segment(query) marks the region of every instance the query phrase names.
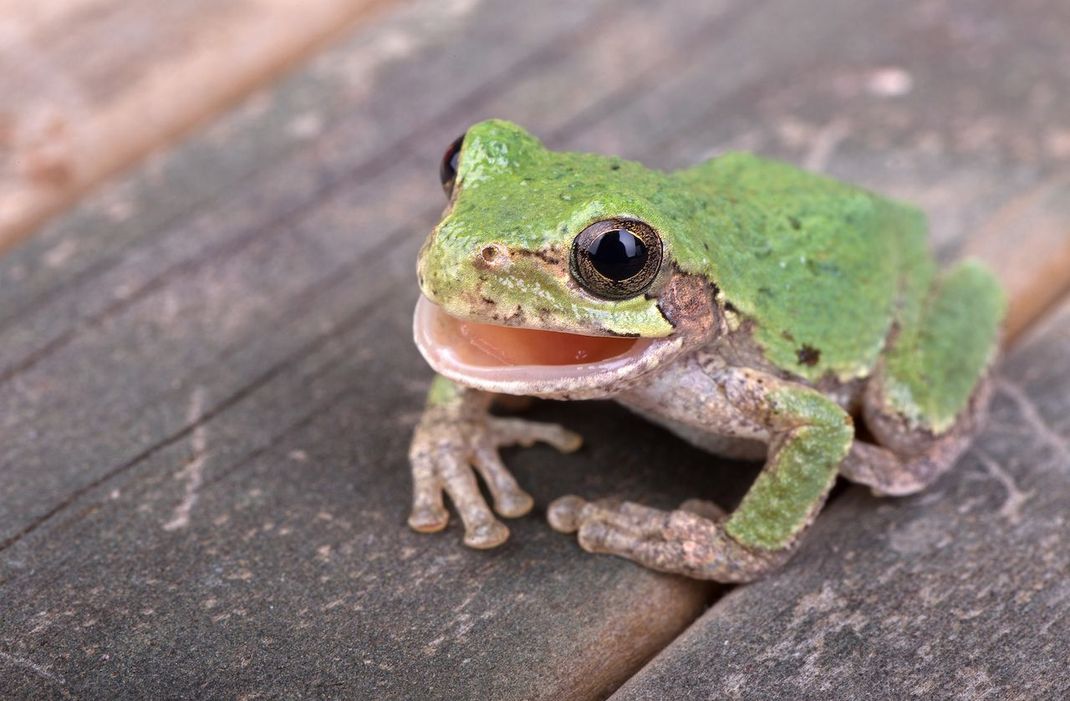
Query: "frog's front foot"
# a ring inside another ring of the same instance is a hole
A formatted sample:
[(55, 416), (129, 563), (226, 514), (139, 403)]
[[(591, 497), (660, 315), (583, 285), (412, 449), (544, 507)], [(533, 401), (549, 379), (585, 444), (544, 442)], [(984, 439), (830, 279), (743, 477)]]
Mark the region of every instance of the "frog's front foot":
[(463, 521), (465, 530), (464, 543), (470, 547), (484, 549), (502, 544), (508, 537), (509, 529), (495, 517), (482, 495), (475, 477), (475, 471), (483, 478), (494, 500), (494, 510), (502, 516), (513, 518), (525, 515), (533, 507), (533, 500), (518, 484), (499, 457), (498, 448), (513, 445), (531, 446), (536, 441), (546, 442), (564, 453), (578, 449), (581, 443), (580, 437), (558, 425), (489, 416), (483, 409), (458, 413), (454, 407), (429, 406), (414, 436), (410, 451), (414, 483), (413, 507), (408, 522), (418, 532), (436, 532), (446, 527), (449, 518), (442, 495), (448, 494)]
[(580, 546), (588, 552), (618, 555), (657, 570), (725, 582), (750, 581), (779, 566), (790, 556), (790, 550), (764, 551), (746, 548), (729, 536), (723, 528), (724, 512), (712, 503), (690, 499), (675, 511), (663, 511), (633, 503), (608, 500), (588, 502), (577, 496), (567, 496), (555, 500), (548, 509), (548, 518), (552, 527), (560, 532), (577, 533)]

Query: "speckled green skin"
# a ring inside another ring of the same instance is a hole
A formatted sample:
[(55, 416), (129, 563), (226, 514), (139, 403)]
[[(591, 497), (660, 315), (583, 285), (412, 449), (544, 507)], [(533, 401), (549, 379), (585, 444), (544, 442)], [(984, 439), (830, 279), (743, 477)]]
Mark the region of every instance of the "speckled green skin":
[(775, 454), (776, 469), (761, 473), (737, 510), (725, 524), (727, 532), (740, 542), (751, 547), (774, 549), (780, 547), (803, 528), (821, 503), (836, 477), (838, 465), (846, 454), (854, 435), (852, 423), (837, 405), (815, 392), (795, 389), (782, 389), (771, 392), (769, 402), (776, 421), (805, 422), (794, 429), (794, 440), (785, 442)]
[(990, 361), (998, 340), (999, 326), (1006, 309), (1005, 296), (988, 271), (976, 263), (968, 261), (939, 276), (924, 297), (911, 297), (913, 305), (900, 313), (900, 332), (887, 353), (881, 373), (887, 412), (902, 415), (911, 426), (920, 426), (938, 434), (950, 428), (975, 387), (980, 373)]
[(457, 400), (463, 392), (463, 388), (441, 376), (436, 375), (432, 382), (431, 386), (428, 393), (427, 402), (429, 406), (446, 406)]
[[(765, 470), (725, 526), (729, 535), (747, 548), (773, 551), (786, 548), (816, 515), (853, 441), (852, 417), (814, 387), (866, 381), (879, 405), (865, 407), (873, 415), (887, 418), (916, 441), (934, 440), (954, 428), (996, 353), (1005, 300), (991, 274), (969, 262), (941, 275), (927, 251), (925, 219), (917, 210), (843, 183), (743, 153), (729, 154), (675, 173), (663, 173), (615, 157), (549, 151), (523, 129), (509, 122), (489, 120), (470, 127), (464, 140), (452, 202), (421, 253), (418, 269), (423, 293), (454, 316), (488, 322), (569, 332), (662, 338), (675, 330), (658, 305), (658, 292), (673, 275), (701, 276), (715, 287), (717, 308), (732, 330), (748, 334), (761, 357), (760, 368), (776, 368), (776, 375), (722, 374), (719, 392), (737, 382), (748, 389), (722, 409), (727, 422), (735, 413), (768, 425), (773, 447)], [(622, 301), (601, 300), (582, 289), (570, 276), (568, 261), (574, 237), (591, 223), (610, 218), (640, 218), (660, 233), (666, 260), (648, 293)], [(435, 384), (431, 403), (449, 401), (454, 390)], [(487, 264), (496, 251), (508, 251), (508, 266)]]
[(704, 273), (719, 286), (726, 300), (755, 323), (755, 337), (770, 362), (811, 381), (830, 373), (842, 381), (868, 376), (879, 358), (900, 306), (923, 294), (935, 269), (926, 252), (924, 219), (918, 211), (877, 197), (855, 187), (746, 154), (730, 154), (674, 175), (686, 192), (688, 232), (671, 236), (674, 256), (685, 270)]
[[(536, 323), (539, 327), (553, 330), (663, 337), (674, 329), (658, 310), (656, 299), (643, 297), (621, 301), (600, 300), (583, 292), (567, 275), (567, 262), (573, 238), (587, 225), (604, 217), (626, 215), (637, 217), (657, 227), (667, 227), (679, 200), (677, 188), (669, 176), (620, 159), (586, 154), (550, 152), (533, 137), (512, 123), (494, 120), (471, 126), (465, 138), (457, 179), (458, 196), (429, 239), (418, 263), (422, 290), (455, 317), (482, 317), (480, 300), (494, 300), (499, 320), (521, 325)], [(483, 247), (498, 243), (530, 253), (529, 259), (514, 260), (508, 272), (496, 274), (479, 264), (477, 254)], [(566, 263), (557, 270), (548, 270), (539, 256)]]

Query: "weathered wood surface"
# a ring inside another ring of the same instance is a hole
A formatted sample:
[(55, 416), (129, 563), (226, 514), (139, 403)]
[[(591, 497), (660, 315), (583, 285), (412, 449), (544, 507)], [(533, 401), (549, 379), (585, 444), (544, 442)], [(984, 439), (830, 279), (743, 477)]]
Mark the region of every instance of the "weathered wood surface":
[(0, 252), (97, 182), (165, 144), (291, 66), (389, 0), (249, 0), (242, 1), (190, 0), (169, 3), (122, 0), (62, 0), (45, 3), (5, 0), (0, 3), (0, 193)]
[(1005, 361), (1000, 376), (989, 428), (958, 466), (926, 493), (906, 499), (879, 500), (856, 488), (828, 508), (796, 559), (778, 575), (730, 593), (611, 698), (616, 699), (904, 699), (1064, 699), (1070, 697), (1070, 508), (1070, 304), (1065, 305)]
[[(404, 453), (429, 374), (408, 340), (415, 251), (441, 206), (435, 175), (440, 150), (472, 120), (495, 114), (524, 122), (554, 147), (613, 151), (663, 168), (689, 164), (719, 149), (740, 145), (817, 168), (923, 204), (933, 217), (936, 245), (945, 259), (967, 251), (973, 233), (1018, 199), (1058, 181), (1070, 155), (1056, 148), (1013, 77), (1027, 70), (1053, 115), (1069, 113), (1058, 70), (1037, 58), (1050, 55), (1042, 7), (1031, 7), (1027, 22), (1005, 3), (933, 4), (911, 11), (882, 2), (765, 3), (651, 2), (444, 4), (427, 0), (399, 8), (192, 142), (101, 193), (0, 262), (0, 549), (0, 696), (373, 696), (377, 698), (594, 698), (609, 692), (697, 614), (712, 588), (649, 573), (621, 560), (586, 556), (534, 516), (514, 523), (514, 540), (500, 552), (476, 553), (460, 548), (457, 529), (436, 537), (416, 536), (403, 527), (409, 486)], [(587, 452), (562, 458), (541, 449), (508, 456), (541, 507), (560, 493), (621, 494), (666, 507), (696, 493), (733, 504), (752, 471), (705, 457), (614, 407), (539, 405), (537, 415), (574, 425), (590, 439)], [(1066, 249), (1065, 233), (1054, 225), (1030, 243), (1038, 255), (1011, 260), (990, 249), (1004, 276)]]
[[(571, 539), (557, 537), (535, 518), (516, 524), (514, 544), (498, 553), (474, 553), (461, 548), (455, 531), (440, 537), (419, 537), (403, 527), (409, 488), (404, 453), (429, 375), (409, 342), (413, 256), (442, 203), (435, 172), (442, 145), (503, 93), (545, 84), (564, 63), (602, 75), (601, 90), (558, 95), (558, 111), (537, 124), (545, 129), (623, 90), (636, 66), (607, 70), (595, 63), (610, 42), (569, 54), (589, 26), (636, 32), (650, 4), (610, 14), (605, 6), (517, 8), (504, 3), (477, 18), (442, 16), (398, 25), (409, 54), (353, 77), (348, 66), (379, 60), (379, 46), (358, 39), (281, 94), (278, 114), (250, 118), (266, 143), (287, 135), (287, 95), (304, 90), (327, 95), (323, 131), (274, 163), (258, 152), (224, 149), (226, 126), (208, 135), (212, 158), (202, 145), (168, 160), (127, 191), (171, 193), (160, 216), (138, 195), (125, 230), (109, 234), (108, 209), (91, 206), (27, 249), (54, 251), (89, 222), (105, 236), (105, 252), (55, 257), (78, 272), (56, 275), (48, 263), (23, 250), (4, 263), (36, 288), (9, 307), (4, 364), (8, 370), (4, 464), (18, 492), (3, 503), (4, 587), (0, 609), (7, 692), (15, 696), (50, 690), (91, 696), (316, 695), (411, 697), (587, 697), (605, 694), (700, 612), (709, 588), (578, 556)], [(533, 487), (541, 505), (562, 491), (639, 493), (668, 476), (661, 498), (666, 506), (742, 472), (698, 470), (706, 457), (678, 446), (672, 475), (650, 458), (646, 479), (633, 470), (636, 459), (662, 452), (661, 434), (616, 409), (601, 415), (571, 414), (576, 426), (624, 424), (649, 436), (641, 447), (596, 440), (589, 453), (549, 465), (547, 453), (524, 452), (515, 461)], [(693, 18), (712, 25), (719, 8), (698, 8), (664, 28), (677, 33)], [(263, 157), (251, 182), (244, 169), (214, 160)], [(221, 178), (182, 201), (181, 182)], [(64, 417), (74, 395), (93, 397), (93, 405)], [(527, 28), (522, 41), (501, 31), (513, 25)], [(455, 45), (479, 45), (482, 54), (448, 51)], [(210, 189), (231, 191), (208, 205)], [(374, 91), (366, 82), (388, 72)]]

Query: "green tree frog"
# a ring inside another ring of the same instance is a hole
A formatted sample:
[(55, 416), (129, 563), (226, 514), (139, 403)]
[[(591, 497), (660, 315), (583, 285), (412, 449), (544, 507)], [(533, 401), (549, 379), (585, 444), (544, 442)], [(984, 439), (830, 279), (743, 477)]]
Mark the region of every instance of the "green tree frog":
[[(410, 449), (414, 493), (409, 526), (420, 532), (436, 532), (447, 526), (446, 494), (463, 521), (465, 545), (487, 549), (506, 541), (509, 531), (496, 515), (515, 519), (534, 505), (498, 456), (499, 447), (543, 441), (564, 452), (579, 448), (580, 437), (557, 425), (489, 415), (488, 406), (495, 393), (569, 400), (612, 399), (701, 447), (726, 456), (764, 460), (764, 469), (731, 515), (709, 502), (693, 500), (670, 512), (633, 503), (562, 496), (547, 507), (551, 527), (576, 535), (583, 550), (619, 555), (658, 570), (726, 582), (751, 581), (785, 562), (821, 508), (838, 474), (888, 496), (920, 491), (954, 463), (984, 418), (1006, 301), (992, 275), (971, 261), (940, 273), (927, 250), (925, 218), (915, 209), (846, 184), (752, 155), (734, 152), (670, 174), (612, 156), (551, 151), (513, 122), (490, 120), (475, 124), (447, 150), (440, 170), (449, 205), (419, 253), (415, 342), (437, 374)], [(479, 477), (493, 497), (493, 510), (481, 495)]]

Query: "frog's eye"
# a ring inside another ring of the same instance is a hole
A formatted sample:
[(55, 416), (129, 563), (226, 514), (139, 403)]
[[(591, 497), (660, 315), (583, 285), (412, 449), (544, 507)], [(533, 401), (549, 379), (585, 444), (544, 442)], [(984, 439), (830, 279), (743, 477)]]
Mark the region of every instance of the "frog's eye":
[(464, 133), (453, 141), (444, 153), (440, 166), (440, 180), (447, 197), (451, 197), (457, 173), (459, 158), (465, 135)]
[(642, 221), (630, 219), (610, 219), (597, 222), (584, 229), (574, 240), (571, 259), (571, 271), (574, 278), (588, 292), (605, 299), (624, 299), (636, 296), (649, 288), (657, 275), (662, 261), (662, 242), (654, 229)]

